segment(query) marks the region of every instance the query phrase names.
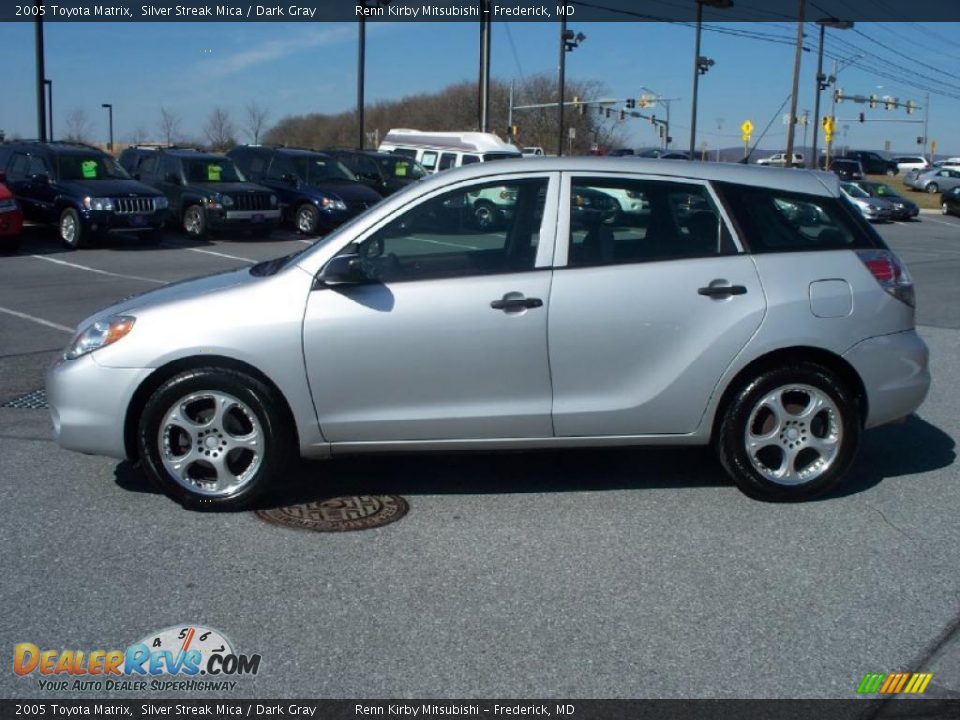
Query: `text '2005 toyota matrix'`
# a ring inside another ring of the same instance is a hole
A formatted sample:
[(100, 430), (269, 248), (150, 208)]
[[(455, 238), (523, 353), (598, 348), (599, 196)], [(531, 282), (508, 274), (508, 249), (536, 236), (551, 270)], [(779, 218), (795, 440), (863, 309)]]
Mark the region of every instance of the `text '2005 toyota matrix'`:
[[(722, 466), (747, 495), (770, 500), (801, 500), (831, 490), (851, 467), (863, 429), (902, 419), (919, 407), (929, 389), (928, 350), (914, 329), (914, 288), (905, 266), (842, 195), (836, 177), (820, 172), (626, 159), (562, 158), (481, 164), (436, 175), (400, 191), (299, 254), (159, 289), (118, 303), (86, 320), (47, 378), (55, 435), (63, 448), (138, 460), (157, 486), (186, 506), (239, 508), (282, 478), (292, 459), (364, 452), (637, 445), (714, 445)], [(209, 314), (219, 318), (215, 326), (181, 321)]]

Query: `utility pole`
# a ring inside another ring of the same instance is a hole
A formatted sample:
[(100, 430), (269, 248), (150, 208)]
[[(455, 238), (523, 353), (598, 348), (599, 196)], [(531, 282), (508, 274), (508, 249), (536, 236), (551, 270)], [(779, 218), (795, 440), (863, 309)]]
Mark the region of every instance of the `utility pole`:
[[(835, 122), (835, 112), (837, 93), (837, 75), (839, 70), (838, 65), (838, 61), (834, 58), (833, 65), (833, 70), (832, 74), (834, 78), (834, 85), (831, 94), (831, 104), (830, 115), (831, 121)], [(830, 166), (830, 161), (832, 141), (826, 142), (825, 155), (825, 160), (824, 169), (827, 170)], [(815, 161), (818, 161), (818, 157)]]
[(490, 10), (491, 0), (480, 0), (480, 67), (479, 90), (479, 120), (478, 124), (481, 132), (488, 132), (489, 118), (490, 57), (491, 49), (491, 31), (490, 20), (491, 14)]
[(357, 85), (357, 105), (358, 125), (357, 150), (363, 150), (365, 145), (364, 119), (364, 112), (365, 98), (364, 96), (365, 86), (365, 18), (362, 13), (359, 18), (358, 37), (358, 62)]
[(691, 160), (695, 159), (696, 155), (696, 144), (697, 110), (699, 77), (701, 73), (700, 68), (700, 59), (702, 27), (703, 3), (698, 0), (697, 5), (695, 40), (694, 65), (692, 96), (690, 139), (689, 155)]
[(47, 138), (46, 126), (45, 89), (44, 43), (42, 14), (43, 10), (43, 0), (36, 0), (35, 7), (37, 8), (35, 24), (36, 81), (37, 101), (37, 115), (38, 139), (45, 142)]
[(558, 71), (559, 77), (558, 81), (559, 85), (558, 118), (558, 157), (563, 155), (564, 145), (564, 109), (565, 77), (566, 34), (567, 32), (566, 15), (564, 14), (561, 18), (559, 50), (559, 67)]
[(804, 120), (803, 125), (803, 146), (806, 150), (807, 144), (807, 134), (809, 123), (809, 110), (804, 110), (803, 116)]
[(53, 82), (49, 79), (43, 80), (47, 90), (47, 105), (48, 127), (48, 138), (51, 142), (54, 141), (53, 116), (53, 99), (52, 90)]
[(798, 102), (799, 79), (803, 47), (805, 4), (805, 0), (799, 0), (797, 36), (792, 89), (786, 151), (785, 167), (793, 167), (794, 144)]
[[(927, 150), (929, 142), (928, 131), (929, 133), (929, 119), (930, 97), (929, 93), (925, 94), (924, 134), (923, 153), (926, 158), (927, 156)], [(934, 159), (931, 153), (928, 159), (931, 164), (933, 163)]]

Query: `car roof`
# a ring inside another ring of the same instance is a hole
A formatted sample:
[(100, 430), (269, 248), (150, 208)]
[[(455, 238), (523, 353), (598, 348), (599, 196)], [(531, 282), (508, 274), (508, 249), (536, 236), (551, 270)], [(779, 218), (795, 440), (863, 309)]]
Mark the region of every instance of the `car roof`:
[(99, 148), (82, 143), (76, 143), (64, 141), (15, 140), (3, 143), (3, 146), (14, 148), (18, 147), (23, 148), (43, 148), (58, 153), (89, 154), (91, 151), (106, 155), (107, 153)]
[(515, 172), (553, 172), (639, 174), (680, 179), (697, 179), (719, 182), (726, 182), (816, 195), (837, 196), (839, 180), (835, 174), (821, 171), (727, 163), (688, 161), (673, 162), (632, 156), (612, 157), (584, 156), (580, 157), (530, 157), (514, 160), (501, 160), (491, 163), (477, 163), (437, 173), (423, 182), (445, 182), (441, 178), (450, 178), (455, 174), (461, 180), (480, 179)]

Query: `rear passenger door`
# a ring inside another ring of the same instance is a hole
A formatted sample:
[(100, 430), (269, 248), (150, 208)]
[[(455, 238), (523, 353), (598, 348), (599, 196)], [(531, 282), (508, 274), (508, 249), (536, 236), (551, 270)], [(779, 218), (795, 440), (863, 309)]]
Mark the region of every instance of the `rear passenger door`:
[(754, 263), (742, 250), (710, 187), (705, 182), (633, 176), (564, 174), (562, 185), (548, 331), (553, 393), (553, 419), (556, 436), (593, 436), (691, 433), (698, 428), (709, 398), (722, 374), (760, 325), (765, 309), (765, 300)]

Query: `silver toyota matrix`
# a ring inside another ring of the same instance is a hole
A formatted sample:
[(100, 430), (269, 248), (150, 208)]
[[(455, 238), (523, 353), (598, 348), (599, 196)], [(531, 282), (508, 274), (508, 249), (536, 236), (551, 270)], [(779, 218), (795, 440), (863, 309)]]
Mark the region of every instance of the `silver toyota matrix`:
[(723, 468), (747, 495), (768, 500), (798, 501), (831, 490), (842, 480), (854, 460), (862, 430), (901, 419), (918, 408), (929, 388), (928, 350), (914, 328), (914, 289), (907, 269), (843, 195), (835, 175), (800, 170), (618, 158), (561, 158), (484, 163), (438, 174), (407, 187), (300, 253), (247, 268), (177, 283), (120, 302), (87, 319), (46, 378), (56, 440), (64, 448), (139, 461), (147, 475), (172, 498), (193, 507), (241, 507), (280, 479), (294, 460), (352, 453), (642, 445), (713, 445)]

